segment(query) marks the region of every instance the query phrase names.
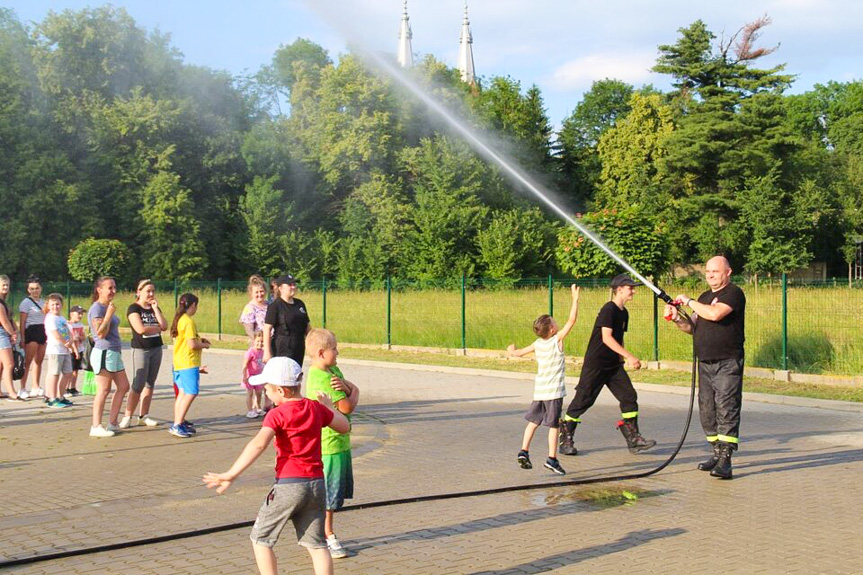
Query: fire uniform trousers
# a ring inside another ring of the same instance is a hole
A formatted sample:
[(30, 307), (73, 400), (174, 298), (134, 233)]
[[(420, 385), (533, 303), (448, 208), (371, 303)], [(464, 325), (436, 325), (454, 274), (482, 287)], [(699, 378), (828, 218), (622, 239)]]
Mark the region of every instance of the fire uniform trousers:
[(699, 361), (698, 367), (699, 381), (699, 408), (700, 420), (708, 442), (718, 441), (731, 444), (733, 450), (738, 447), (742, 398), (743, 359), (730, 358), (710, 361)]
[(622, 363), (611, 367), (598, 367), (587, 365), (583, 367), (575, 390), (575, 394), (566, 412), (567, 419), (571, 421), (579, 421), (581, 416), (595, 403), (603, 387), (607, 385), (609, 389), (620, 404), (621, 413), (623, 418), (630, 418), (636, 416), (638, 411), (637, 394)]

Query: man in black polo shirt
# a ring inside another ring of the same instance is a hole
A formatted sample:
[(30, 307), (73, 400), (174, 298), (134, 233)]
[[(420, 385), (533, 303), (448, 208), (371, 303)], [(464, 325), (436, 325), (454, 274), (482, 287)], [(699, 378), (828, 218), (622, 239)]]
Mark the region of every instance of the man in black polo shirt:
[(624, 437), (630, 452), (635, 453), (653, 447), (657, 442), (643, 438), (640, 434), (637, 421), (638, 411), (637, 394), (628, 375), (624, 369), (624, 360), (637, 370), (642, 366), (640, 360), (623, 347), (624, 334), (628, 329), (629, 316), (625, 306), (634, 296), (636, 286), (640, 285), (624, 273), (615, 277), (611, 282), (612, 299), (601, 308), (595, 322), (584, 357), (584, 363), (573, 398), (562, 420), (560, 427), (560, 453), (564, 455), (577, 455), (577, 450), (574, 444), (574, 433), (582, 415), (593, 405), (602, 389), (606, 385), (619, 402), (622, 416), (617, 425)]
[(265, 318), (264, 333), (264, 354), (263, 361), (267, 362), (271, 357), (289, 357), (302, 366), (305, 350), (305, 336), (311, 329), (310, 322), (306, 307), (303, 301), (294, 297), (297, 290), (295, 278), (288, 273), (275, 280), (278, 297), (268, 306)]
[(713, 447), (713, 456), (698, 465), (699, 469), (721, 479), (732, 479), (731, 454), (738, 448), (741, 407), (744, 354), (744, 324), (746, 300), (742, 290), (730, 282), (731, 270), (728, 260), (722, 256), (716, 256), (707, 261), (705, 273), (710, 290), (704, 292), (695, 300), (681, 294), (676, 299), (692, 309), (695, 328), (679, 315), (675, 306), (666, 305), (665, 316), (670, 316), (679, 329), (694, 336), (695, 353), (698, 359), (699, 391), (699, 409), (701, 422), (708, 441)]

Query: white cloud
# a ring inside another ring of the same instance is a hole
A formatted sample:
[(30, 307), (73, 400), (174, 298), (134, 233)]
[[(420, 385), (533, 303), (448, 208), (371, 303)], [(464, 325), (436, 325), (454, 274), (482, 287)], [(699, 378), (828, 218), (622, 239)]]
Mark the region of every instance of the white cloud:
[(587, 89), (592, 82), (606, 78), (617, 79), (636, 84), (648, 81), (651, 76), (650, 68), (655, 64), (655, 54), (642, 51), (627, 53), (601, 53), (588, 55), (567, 62), (560, 66), (553, 72), (549, 82), (550, 87), (563, 91), (575, 91)]

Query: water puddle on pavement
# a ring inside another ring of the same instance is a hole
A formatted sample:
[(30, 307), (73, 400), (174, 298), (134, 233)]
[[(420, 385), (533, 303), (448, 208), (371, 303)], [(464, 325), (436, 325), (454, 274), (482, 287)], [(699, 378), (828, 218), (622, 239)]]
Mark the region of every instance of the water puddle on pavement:
[(553, 493), (535, 494), (530, 497), (531, 503), (538, 507), (545, 507), (564, 504), (581, 503), (599, 509), (605, 509), (623, 506), (634, 506), (639, 500), (664, 495), (664, 491), (647, 490), (634, 486), (621, 487), (617, 486), (587, 486), (579, 487), (575, 486), (563, 492), (567, 488), (556, 488)]

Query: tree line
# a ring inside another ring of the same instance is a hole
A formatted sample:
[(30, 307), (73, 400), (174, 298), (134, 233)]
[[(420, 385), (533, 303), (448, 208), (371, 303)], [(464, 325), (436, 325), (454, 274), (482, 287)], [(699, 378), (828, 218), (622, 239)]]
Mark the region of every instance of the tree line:
[[(31, 27), (20, 22), (12, 11), (0, 8), (0, 217), (0, 272), (21, 278), (29, 274), (86, 281), (104, 273), (172, 278), (242, 278), (255, 271), (269, 276), (287, 270), (299, 277), (329, 277), (349, 284), (381, 282), (388, 274), (419, 281), (479, 275), (505, 281), (554, 273), (580, 277), (612, 274), (615, 265), (579, 234), (542, 209), (388, 79), (372, 72), (357, 54), (347, 52), (334, 60), (322, 47), (302, 38), (277, 49), (270, 64), (244, 77), (185, 63), (166, 35), (143, 29), (121, 8), (104, 7), (50, 14)], [(863, 236), (863, 82), (829, 82), (801, 95), (784, 94), (795, 79), (780, 66), (759, 69), (759, 60), (773, 50), (758, 47), (758, 34), (770, 21), (764, 18), (743, 26), (734, 37), (718, 40), (701, 20), (681, 29), (675, 43), (661, 46), (654, 70), (673, 78), (669, 93), (608, 78), (594, 83), (555, 134), (539, 89), (507, 76), (484, 78), (476, 87), (462, 84), (457, 71), (427, 55), (408, 73), (416, 83), (492, 138), (532, 176), (558, 193), (564, 204), (645, 274), (662, 274), (674, 264), (702, 261), (714, 253), (726, 253), (736, 269), (759, 275), (794, 270), (814, 260), (826, 261), (833, 273), (842, 273)]]

